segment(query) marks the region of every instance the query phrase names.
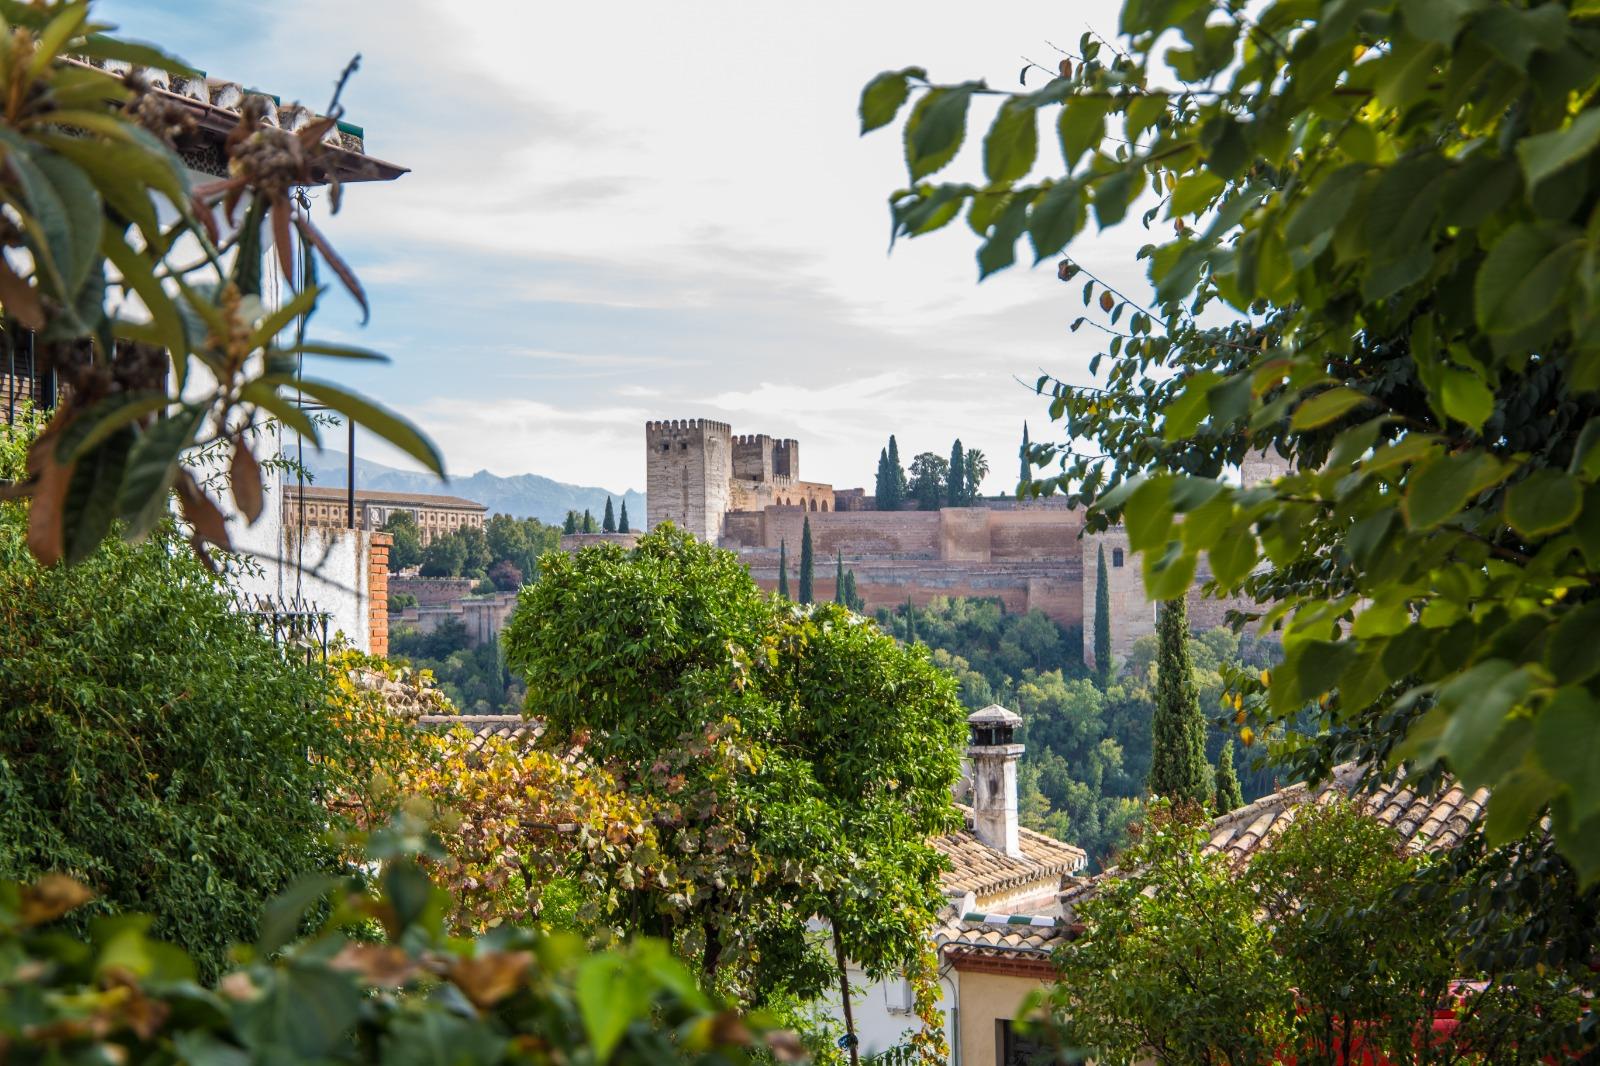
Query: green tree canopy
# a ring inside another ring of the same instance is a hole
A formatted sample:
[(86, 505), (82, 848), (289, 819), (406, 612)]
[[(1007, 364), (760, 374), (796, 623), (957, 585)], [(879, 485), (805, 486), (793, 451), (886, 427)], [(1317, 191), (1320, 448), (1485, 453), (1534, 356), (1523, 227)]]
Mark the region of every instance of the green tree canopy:
[[(911, 184), (890, 198), (897, 236), (928, 233), (963, 212), (980, 238), (979, 275), (1009, 266), (1024, 234), (1036, 260), (1058, 256), (1088, 224), (1165, 223), (1139, 254), (1150, 267), (1151, 300), (1108, 287), (1085, 253), (1057, 264), (1111, 337), (1090, 366), (1097, 388), (1042, 377), (1064, 438), (1034, 450), (1042, 464), (1060, 464), (1035, 487), (1095, 505), (1095, 524), (1124, 515), (1152, 594), (1169, 598), (1190, 585), (1203, 552), (1219, 592), (1253, 594), (1283, 631), (1287, 661), (1247, 697), (1246, 709), (1264, 722), (1294, 722), (1308, 706), (1318, 729), (1291, 750), (1297, 768), (1317, 774), (1341, 759), (1447, 767), (1468, 787), (1494, 786), (1490, 838), (1507, 843), (1548, 813), (1560, 848), (1590, 883), (1600, 876), (1600, 672), (1586, 650), (1600, 644), (1600, 430), (1600, 289), (1588, 283), (1599, 239), (1591, 222), (1600, 175), (1590, 164), (1600, 131), (1600, 49), (1586, 3), (1279, 0), (1263, 4), (1127, 2), (1115, 50), (1086, 34), (1071, 57), (1040, 86), (999, 93), (973, 81), (935, 85), (917, 68), (879, 76), (862, 95), (863, 130), (888, 124), (919, 87), (904, 133)], [(982, 181), (929, 180), (955, 157), (972, 98), (1002, 97), (984, 144)], [(1236, 488), (1220, 475), (1263, 451), (1289, 459), (1295, 471), (1269, 487)], [(1052, 119), (1068, 170), (1061, 173), (1037, 145), (1040, 112)]]
[(948, 460), (932, 452), (923, 452), (914, 457), (910, 468), (911, 478), (907, 491), (922, 510), (936, 510), (945, 503), (950, 466)]
[(393, 539), (389, 555), (389, 565), (391, 572), (421, 565), (423, 554), (419, 530), (414, 514), (406, 510), (398, 510), (391, 513), (383, 525), (383, 531), (389, 533)]
[(787, 567), (787, 558), (786, 541), (780, 540), (780, 549), (777, 585), (777, 595), (784, 599), (789, 599), (789, 589)]
[(977, 498), (981, 493), (981, 486), (989, 471), (989, 462), (981, 449), (967, 448), (965, 455), (964, 481), (968, 503)]
[(612, 499), (608, 495), (602, 521), (602, 531), (606, 533), (613, 533), (617, 531), (616, 522)]
[(563, 533), (566, 535), (572, 535), (578, 533), (581, 516), (574, 510), (569, 510), (566, 515), (563, 525)]
[(1234, 743), (1231, 738), (1224, 743), (1216, 765), (1214, 783), (1214, 809), (1219, 815), (1228, 813), (1243, 805), (1244, 801), (1241, 786), (1234, 767)]
[[(139, 546), (109, 539), (74, 567), (43, 567), (27, 552), (28, 503), (0, 502), (0, 740), (0, 878), (30, 879), (49, 873), (67, 873), (91, 886), (97, 897), (80, 918), (134, 910), (153, 916), (155, 933), (186, 948), (208, 977), (218, 973), (231, 943), (253, 941), (264, 903), (302, 875), (342, 869), (326, 840), (329, 793), (372, 770), (359, 738), (345, 734), (334, 713), (335, 680), (321, 661), (279, 646), (248, 614), (235, 610), (226, 588), (183, 545), (170, 519)], [(0, 478), (18, 476), (32, 426), (0, 426)]]
[(630, 533), (632, 531), (628, 514), (626, 499), (621, 502), (617, 528), (618, 533)]
[(628, 787), (662, 797), (682, 818), (660, 829), (662, 842), (693, 891), (638, 885), (613, 918), (626, 929), (664, 934), (707, 974), (753, 1001), (783, 990), (812, 997), (833, 979), (832, 953), (806, 933), (806, 916), (824, 914), (840, 932), (850, 955), (876, 973), (915, 963), (939, 897), (936, 857), (926, 840), (953, 822), (948, 790), (958, 772), (964, 717), (951, 681), (920, 652), (902, 648), (871, 624), (832, 604), (796, 607), (761, 592), (735, 556), (665, 526), (626, 551), (613, 544), (551, 559), (539, 584), (528, 586), (504, 635), (509, 661), (528, 681), (528, 710), (545, 720), (551, 744), (577, 738)]

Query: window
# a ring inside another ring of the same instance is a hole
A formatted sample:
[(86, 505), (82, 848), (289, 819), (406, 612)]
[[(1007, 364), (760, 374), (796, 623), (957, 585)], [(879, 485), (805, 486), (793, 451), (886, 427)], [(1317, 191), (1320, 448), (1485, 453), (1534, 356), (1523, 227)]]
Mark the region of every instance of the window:
[(908, 981), (903, 975), (894, 975), (885, 979), (882, 984), (886, 1008), (890, 1014), (910, 1014), (914, 1008), (912, 991)]
[(1112, 554), (1112, 564), (1114, 568), (1120, 568), (1124, 566), (1124, 553), (1122, 548), (1114, 548)]
[(1016, 1033), (1012, 1020), (1000, 1019), (996, 1021), (996, 1066), (1047, 1066), (1055, 1060), (1054, 1050), (1046, 1044)]

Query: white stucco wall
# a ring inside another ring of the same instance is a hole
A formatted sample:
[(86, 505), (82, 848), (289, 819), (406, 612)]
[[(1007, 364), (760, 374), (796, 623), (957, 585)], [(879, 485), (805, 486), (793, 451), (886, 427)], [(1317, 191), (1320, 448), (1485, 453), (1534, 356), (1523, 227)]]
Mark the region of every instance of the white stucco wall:
[[(852, 966), (849, 972), (853, 1018), (862, 1056), (875, 1055), (906, 1042), (911, 1032), (921, 1025), (911, 1008), (910, 991), (902, 977), (873, 982), (860, 970)], [(941, 977), (939, 1007), (944, 1011), (946, 1037), (953, 1047), (954, 974)], [(824, 1013), (835, 1021), (842, 1033), (843, 1017), (838, 989), (834, 987), (823, 998)]]

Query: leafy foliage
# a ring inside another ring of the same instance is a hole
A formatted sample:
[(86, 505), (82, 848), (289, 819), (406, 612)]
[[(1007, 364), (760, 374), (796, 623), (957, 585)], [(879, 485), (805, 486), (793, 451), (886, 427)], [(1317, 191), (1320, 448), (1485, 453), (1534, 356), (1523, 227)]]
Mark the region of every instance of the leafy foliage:
[[(91, 21), (88, 1), (3, 5), (9, 46), (0, 52), (5, 104), (0, 127), (8, 162), (4, 193), (12, 218), (0, 255), (0, 296), (6, 331), (34, 330), (40, 362), (66, 386), (64, 399), (31, 449), (25, 478), (7, 491), (32, 497), (27, 547), (40, 562), (83, 562), (114, 528), (137, 540), (160, 524), (174, 490), (202, 560), (206, 543), (229, 547), (221, 506), (180, 461), (193, 447), (220, 446), (232, 450), (228, 479), (239, 513), (253, 522), (263, 510), (261, 464), (250, 448), (254, 428), (274, 418), (316, 442), (318, 429), (291, 397), (303, 395), (366, 426), (437, 473), (443, 470), (436, 448), (403, 418), (333, 383), (299, 375), (301, 357), (382, 358), (359, 348), (306, 341), (303, 326), (321, 296), (313, 273), (318, 261), (332, 271), (365, 309), (365, 296), (355, 276), (289, 194), (293, 187), (324, 181), (332, 163), (323, 138), (341, 116), (336, 97), (329, 114), (291, 133), (263, 123), (260, 101), (248, 101), (237, 128), (226, 140), (229, 177), (191, 189), (173, 138), (194, 131), (193, 117), (148, 92), (143, 83), (70, 59), (126, 59), (159, 70), (193, 73), (158, 49), (105, 37), (108, 26)], [(280, 308), (262, 302), (263, 231), (269, 229), (289, 296)], [(302, 327), (286, 343), (278, 338), (298, 317)], [(304, 251), (299, 264), (290, 243), (296, 235)], [(149, 318), (126, 313), (141, 304)]]
[(382, 528), (392, 539), (388, 560), (391, 573), (422, 565), (424, 556), (419, 529), (414, 514), (407, 510), (396, 510), (389, 515)]
[(522, 705), (523, 687), (507, 668), (500, 647), (493, 641), (473, 642), (464, 624), (453, 618), (442, 622), (426, 635), (410, 627), (397, 627), (390, 632), (390, 658), (407, 663), (419, 671), (427, 671), (454, 706), (469, 714), (516, 713)]
[[(1095, 863), (1102, 863), (1124, 843), (1127, 824), (1139, 816), (1152, 761), (1152, 724), (1157, 696), (1156, 641), (1148, 636), (1136, 642), (1121, 669), (1104, 682), (1084, 675), (1080, 632), (1057, 625), (1041, 613), (1009, 614), (997, 599), (934, 599), (927, 608), (914, 610), (915, 635), (931, 647), (933, 663), (953, 674), (960, 684), (962, 703), (974, 711), (996, 701), (1018, 711), (1025, 718), (1021, 738), (1028, 748), (1019, 765), (1019, 803), (1023, 824), (1085, 848)], [(1200, 707), (1233, 716), (1233, 704), (1224, 701), (1224, 676), (1248, 668), (1253, 672), (1276, 661), (1278, 652), (1272, 643), (1218, 629), (1196, 635), (1190, 649)], [(1276, 770), (1253, 759), (1241, 767), (1243, 794), (1251, 800), (1286, 783)], [(878, 612), (879, 625), (903, 640), (907, 638), (907, 619), (903, 609)], [(1228, 733), (1221, 727), (1204, 728), (1207, 759), (1217, 759)]]
[(795, 606), (761, 592), (735, 557), (664, 525), (628, 552), (612, 544), (549, 558), (543, 579), (526, 589), (504, 636), (511, 663), (528, 679), (528, 711), (546, 722), (546, 741), (558, 751), (575, 742), (630, 795), (659, 808), (657, 846), (674, 879), (641, 880), (632, 898), (606, 919), (620, 928), (663, 935), (713, 982), (756, 1003), (776, 994), (812, 998), (837, 972), (832, 950), (806, 930), (806, 915), (827, 917), (849, 956), (875, 976), (914, 963), (937, 905), (939, 859), (926, 840), (954, 823), (949, 791), (957, 773), (965, 720), (951, 683), (921, 652), (904, 648), (838, 605)]
[[(273, 902), (245, 962), (210, 989), (195, 984), (196, 967), (181, 949), (149, 937), (149, 920), (134, 915), (93, 921), (86, 939), (65, 936), (49, 922), (79, 905), (90, 892), (70, 879), (56, 874), (26, 886), (0, 883), (0, 1026), (9, 1058), (22, 1062), (215, 1063), (264, 1062), (492, 1064), (549, 1062), (553, 1054), (577, 1066), (682, 1063), (732, 1065), (752, 1059), (795, 1061), (801, 1050), (791, 1034), (772, 1032), (762, 1039), (759, 1019), (744, 1021), (700, 988), (660, 943), (645, 941), (602, 953), (586, 954), (575, 936), (545, 936), (506, 925), (480, 938), (451, 936), (441, 920), (449, 903), (408, 854), (418, 848), (438, 857), (437, 845), (408, 819), (372, 837), (376, 890), (328, 878), (305, 881)], [(294, 939), (304, 917), (319, 905), (327, 918), (309, 939)]]
[(1242, 871), (1224, 854), (1207, 851), (1210, 823), (1162, 804), (1094, 896), (1077, 907), (1084, 931), (1058, 954), (1058, 984), (1047, 994), (1058, 1038), (1065, 1046), (1094, 1049), (1096, 1061), (1177, 1064), (1293, 1061), (1307, 1066), (1354, 1062), (1502, 1064), (1568, 1061), (1592, 1040), (1581, 1034), (1582, 986), (1530, 971), (1515, 975), (1461, 969), (1461, 957), (1474, 938), (1453, 921), (1450, 866), (1444, 859), (1410, 854), (1394, 831), (1339, 801), (1300, 807), (1293, 822)]
[(1213, 809), (1220, 815), (1229, 813), (1243, 805), (1245, 801), (1237, 774), (1234, 767), (1234, 741), (1230, 738), (1224, 743), (1215, 768)]
[[(1315, 700), (1321, 736), (1289, 740), (1283, 754), (1312, 773), (1353, 755), (1378, 768), (1393, 759), (1447, 767), (1468, 786), (1493, 785), (1490, 839), (1508, 843), (1548, 811), (1561, 849), (1589, 882), (1600, 877), (1600, 775), (1593, 772), (1600, 702), (1586, 649), (1600, 642), (1594, 573), (1600, 553), (1600, 437), (1593, 425), (1600, 374), (1592, 155), (1600, 61), (1587, 4), (1278, 1), (1247, 12), (1240, 3), (1127, 3), (1121, 19), (1124, 44), (1108, 59), (1088, 34), (1061, 75), (1037, 90), (1005, 94), (982, 184), (923, 181), (953, 157), (977, 83), (928, 87), (905, 124), (912, 185), (890, 198), (897, 235), (915, 237), (966, 211), (981, 239), (980, 274), (1009, 266), (1025, 233), (1037, 259), (1057, 255), (1093, 216), (1101, 229), (1120, 223), (1142, 195), (1160, 198), (1142, 220), (1166, 213), (1174, 232), (1144, 247), (1156, 301), (1142, 308), (1073, 260), (1058, 267), (1104, 307), (1103, 387), (1086, 390), (1041, 378), (1070, 439), (1093, 439), (1099, 450), (1080, 454), (1072, 440), (1031, 449), (1036, 464), (1061, 463), (1033, 488), (1096, 502), (1097, 523), (1124, 515), (1153, 592), (1170, 597), (1189, 583), (1204, 552), (1219, 593), (1252, 592), (1283, 629), (1286, 661), (1247, 703), (1263, 723), (1288, 722)], [(1054, 114), (1069, 173), (1029, 183), (1037, 145), (996, 131), (1042, 110)], [(889, 123), (922, 71), (882, 74), (863, 97), (863, 129)], [(1217, 480), (1224, 468), (1270, 448), (1299, 470), (1269, 486), (1239, 489)]]
[[(0, 709), (0, 877), (33, 879), (49, 872), (67, 873), (91, 886), (97, 898), (75, 920), (81, 931), (91, 919), (128, 911), (150, 914), (155, 932), (184, 946), (204, 976), (220, 970), (228, 942), (253, 939), (261, 905), (302, 875), (342, 868), (324, 839), (329, 794), (369, 775), (385, 749), (340, 727), (341, 694), (331, 671), (259, 633), (250, 616), (235, 611), (220, 582), (186, 550), (169, 519), (138, 547), (110, 539), (73, 567), (43, 567), (27, 551), (27, 505), (8, 501), (0, 512)], [(14, 475), (36, 427), (0, 425), (0, 476)]]
[(809, 516), (803, 522), (798, 581), (798, 602), (802, 604), (814, 603), (814, 551)]

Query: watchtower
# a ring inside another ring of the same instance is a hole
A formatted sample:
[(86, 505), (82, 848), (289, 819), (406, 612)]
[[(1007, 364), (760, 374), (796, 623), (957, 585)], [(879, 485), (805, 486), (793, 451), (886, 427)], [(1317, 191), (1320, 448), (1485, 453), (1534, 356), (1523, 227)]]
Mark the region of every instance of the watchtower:
[(646, 422), (647, 462), (647, 518), (649, 529), (669, 520), (692, 533), (696, 537), (714, 545), (720, 537), (723, 517), (728, 508), (732, 467), (732, 436), (729, 424), (705, 419), (684, 419)]

